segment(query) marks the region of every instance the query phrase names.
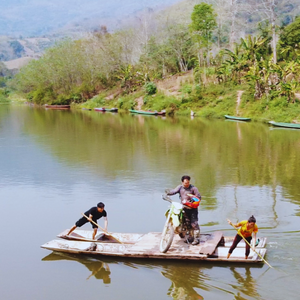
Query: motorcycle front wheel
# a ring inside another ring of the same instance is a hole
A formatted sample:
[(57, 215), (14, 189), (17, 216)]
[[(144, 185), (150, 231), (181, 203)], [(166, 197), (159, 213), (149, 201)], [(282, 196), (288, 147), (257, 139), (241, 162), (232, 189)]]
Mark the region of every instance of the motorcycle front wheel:
[(171, 221), (170, 216), (168, 216), (163, 230), (161, 239), (160, 244), (160, 252), (165, 253), (167, 252), (171, 245), (174, 237), (174, 228)]

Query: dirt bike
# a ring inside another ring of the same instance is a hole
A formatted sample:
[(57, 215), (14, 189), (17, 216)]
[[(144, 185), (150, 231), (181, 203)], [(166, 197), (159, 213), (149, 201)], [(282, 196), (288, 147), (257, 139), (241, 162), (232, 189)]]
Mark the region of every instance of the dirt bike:
[(188, 230), (187, 225), (185, 221), (184, 215), (183, 208), (190, 208), (178, 202), (173, 202), (170, 197), (166, 195), (162, 195), (162, 199), (171, 203), (170, 207), (166, 213), (166, 217), (167, 217), (162, 234), (161, 240), (160, 243), (160, 252), (165, 253), (167, 252), (171, 245), (173, 240), (174, 236), (175, 233), (180, 235), (181, 238), (183, 238), (188, 234)]

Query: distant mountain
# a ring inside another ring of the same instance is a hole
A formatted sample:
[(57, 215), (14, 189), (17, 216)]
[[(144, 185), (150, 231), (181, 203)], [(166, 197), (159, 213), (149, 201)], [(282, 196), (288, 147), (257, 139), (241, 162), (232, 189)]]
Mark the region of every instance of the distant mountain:
[(85, 23), (88, 25), (98, 26), (105, 25), (110, 27), (122, 22), (123, 19), (146, 8), (161, 8), (180, 1), (181, 0), (111, 0), (107, 1), (103, 0), (0, 0), (1, 5), (0, 14), (0, 35), (3, 35), (16, 37), (23, 36), (23, 37), (49, 35), (66, 26), (77, 26), (84, 27)]
[(54, 37), (49, 37), (45, 38), (41, 37), (33, 38), (16, 38), (5, 36), (0, 36), (0, 61), (8, 61), (13, 60), (24, 57), (38, 58), (46, 48), (53, 46), (56, 40)]
[[(109, 32), (131, 26), (137, 28), (143, 21), (143, 12), (152, 18), (163, 27), (175, 23), (191, 23), (190, 18), (194, 5), (199, 4), (202, 0), (113, 0), (108, 1), (100, 0), (0, 0), (0, 61), (9, 61), (24, 57), (38, 58), (46, 48), (51, 47), (56, 41), (66, 37), (79, 38), (94, 30), (99, 30), (103, 25), (107, 27)], [(237, 41), (248, 34), (256, 34), (258, 22), (266, 18), (263, 13), (259, 14), (254, 10), (254, 6), (268, 0), (241, 0), (237, 1), (221, 0), (203, 0), (207, 3), (212, 4), (217, 15), (220, 32), (219, 38), (223, 40), (225, 44), (228, 42), (233, 23), (235, 32), (233, 41)], [(291, 22), (295, 16), (300, 14), (299, 0), (276, 0), (276, 26)], [(236, 3), (236, 10), (235, 19), (232, 23), (233, 12), (232, 4)], [(7, 66), (16, 66), (15, 61)]]
[[(257, 32), (257, 27), (259, 22), (267, 20), (268, 18), (271, 0), (240, 0), (236, 1), (226, 0), (182, 0), (169, 7), (164, 11), (161, 12), (169, 22), (187, 23), (191, 22), (191, 15), (194, 5), (204, 2), (212, 5), (217, 15), (217, 20), (219, 25), (223, 32), (231, 30), (229, 28), (232, 23), (232, 19), (235, 9), (235, 23), (236, 37), (243, 37), (248, 34), (252, 34)], [(276, 8), (275, 6), (276, 24), (277, 26), (286, 25), (292, 22), (296, 16), (300, 15), (300, 9), (299, 0), (275, 0)], [(235, 2), (235, 6), (231, 5)]]

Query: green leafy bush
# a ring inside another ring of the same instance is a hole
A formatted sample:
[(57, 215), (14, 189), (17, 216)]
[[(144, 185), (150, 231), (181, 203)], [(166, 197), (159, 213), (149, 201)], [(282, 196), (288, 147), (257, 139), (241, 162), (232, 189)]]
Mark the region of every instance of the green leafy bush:
[(119, 109), (122, 109), (123, 107), (124, 102), (123, 98), (119, 98), (117, 101), (117, 105)]
[(185, 84), (179, 91), (186, 94), (191, 94), (193, 91), (193, 86), (189, 84)]
[(150, 95), (154, 95), (157, 91), (157, 87), (155, 83), (153, 82), (147, 82), (145, 85), (145, 89), (147, 94)]
[(56, 99), (56, 96), (52, 89), (50, 88), (46, 89), (40, 88), (38, 88), (30, 93), (29, 92), (28, 98), (32, 100), (35, 103), (43, 105), (44, 104), (55, 104), (53, 103)]
[(0, 103), (4, 103), (9, 102), (11, 101), (6, 97), (8, 96), (8, 92), (7, 89), (1, 88), (0, 89)]

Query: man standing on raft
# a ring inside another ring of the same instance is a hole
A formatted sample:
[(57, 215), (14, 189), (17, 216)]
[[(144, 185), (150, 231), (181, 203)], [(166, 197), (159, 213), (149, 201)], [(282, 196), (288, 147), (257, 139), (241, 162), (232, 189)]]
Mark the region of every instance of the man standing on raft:
[(240, 227), (231, 247), (228, 253), (227, 258), (229, 258), (233, 251), (237, 246), (239, 242), (243, 239), (243, 236), (248, 242), (246, 244), (245, 259), (247, 259), (249, 255), (250, 251), (250, 247), (248, 243), (250, 244), (252, 239), (252, 233), (254, 242), (253, 241), (253, 246), (255, 249), (256, 237), (256, 233), (258, 232), (258, 228), (256, 224), (256, 220), (254, 216), (252, 215), (248, 220), (244, 220), (236, 224), (233, 224), (228, 218), (228, 223), (234, 227)]
[[(192, 205), (190, 208), (185, 208), (183, 209), (185, 217), (186, 223), (187, 223), (191, 238), (192, 238), (191, 243), (192, 245), (196, 245), (200, 243), (200, 228), (198, 222), (198, 206), (201, 200), (201, 196), (197, 188), (190, 183), (190, 176), (184, 175), (181, 179), (182, 184), (177, 186), (175, 189), (170, 190), (166, 190), (167, 195), (174, 195), (178, 193), (180, 198), (183, 205), (188, 206)], [(193, 195), (197, 197), (197, 205), (193, 206), (193, 199), (192, 201)], [(189, 242), (189, 239), (186, 239), (186, 242)]]

